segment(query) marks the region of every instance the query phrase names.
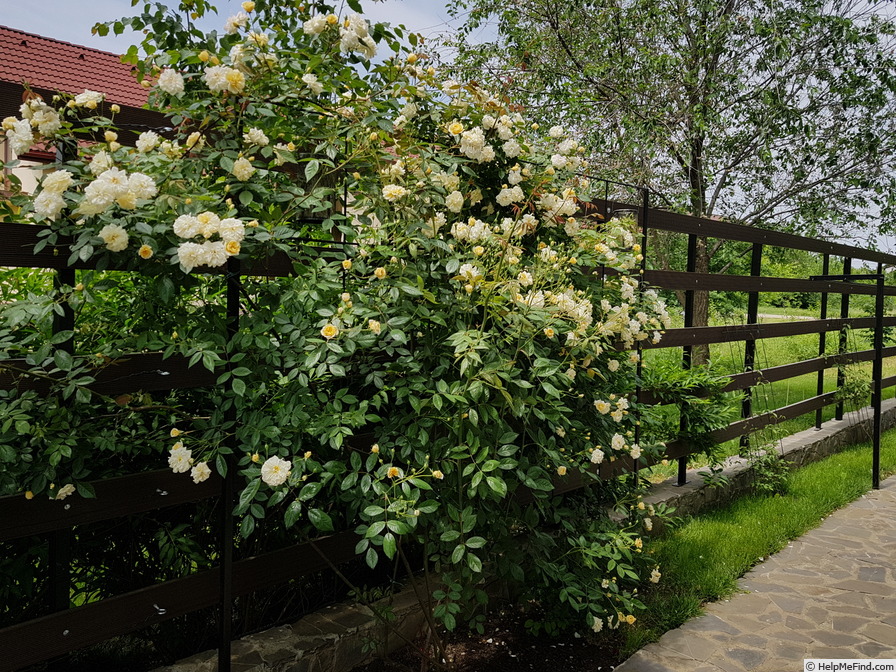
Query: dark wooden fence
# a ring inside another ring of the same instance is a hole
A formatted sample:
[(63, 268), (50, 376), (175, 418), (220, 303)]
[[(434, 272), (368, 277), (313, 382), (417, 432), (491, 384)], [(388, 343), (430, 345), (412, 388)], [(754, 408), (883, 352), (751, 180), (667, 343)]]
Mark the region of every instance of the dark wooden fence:
[[(51, 593), (56, 596), (51, 613), (0, 630), (0, 672), (15, 670), (182, 615), (211, 607), (218, 607), (220, 632), (219, 671), (229, 670), (233, 598), (284, 583), (354, 559), (356, 536), (351, 530), (252, 557), (233, 560), (234, 468), (226, 479), (215, 476), (198, 485), (165, 469), (95, 482), (96, 499), (72, 497), (62, 502), (13, 496), (0, 498), (0, 542), (44, 534), (50, 546)], [(838, 355), (824, 355), (824, 334), (848, 327), (856, 329), (896, 325), (896, 318), (849, 317), (848, 296), (875, 293), (877, 288), (850, 282), (759, 277), (762, 246), (788, 247), (823, 254), (826, 272), (833, 258), (843, 259), (843, 274), (850, 274), (853, 260), (871, 261), (882, 274), (884, 265), (896, 265), (896, 257), (850, 246), (665, 212), (646, 207), (646, 203), (637, 206), (600, 200), (596, 205), (601, 211), (635, 210), (645, 235), (650, 228), (687, 235), (692, 243), (698, 235), (752, 243), (754, 273), (749, 276), (714, 275), (642, 268), (644, 280), (654, 287), (683, 291), (691, 298), (695, 291), (744, 291), (750, 295), (747, 324), (721, 327), (686, 327), (667, 330), (660, 344), (642, 347), (682, 348), (684, 362), (690, 361), (689, 349), (696, 345), (744, 341), (747, 354), (744, 372), (731, 377), (726, 390), (749, 390), (756, 385), (815, 372), (820, 376), (817, 396), (754, 416), (745, 402), (743, 419), (713, 434), (718, 442), (735, 438), (794, 417), (815, 411), (837, 402), (834, 391), (823, 391), (823, 370), (856, 362), (874, 361), (878, 372), (882, 357), (896, 356), (895, 347), (848, 352), (842, 338)], [(205, 500), (219, 498), (222, 515), (218, 528), (220, 548), (218, 567), (71, 609), (67, 548), (77, 542), (71, 530), (78, 526)], [(148, 392), (213, 385), (217, 377), (177, 356), (163, 359), (156, 352), (124, 357), (104, 369), (92, 387), (106, 395), (128, 392), (138, 387)], [(56, 269), (60, 282), (74, 286), (76, 270), (91, 268), (90, 264), (65, 265), (69, 253), (63, 247), (32, 253), (41, 227), (3, 223), (4, 244), (0, 250), (0, 266)], [(758, 325), (758, 293), (769, 292), (819, 292), (823, 298), (819, 320)], [(754, 369), (756, 340), (800, 334), (820, 334), (819, 357), (765, 369)], [(293, 271), (293, 263), (285, 256), (272, 258), (261, 267), (240, 269), (233, 261), (227, 268), (227, 303), (231, 334), (235, 332), (239, 315), (239, 278), (250, 275), (285, 276)], [(45, 382), (6, 370), (0, 371), (0, 389), (41, 389)], [(600, 465), (600, 476), (608, 479), (647, 463), (622, 459)], [(692, 448), (684, 436), (668, 445), (668, 457), (680, 460), (680, 479)], [(585, 486), (588, 480), (571, 473), (555, 483), (557, 494)], [(828, 318), (826, 296), (843, 294), (840, 317)], [(54, 327), (59, 331), (73, 329), (73, 315), (67, 308)], [(878, 373), (876, 400), (880, 400), (880, 388), (896, 384), (896, 376), (881, 381)], [(657, 402), (648, 389), (639, 391), (640, 402)], [(896, 295), (896, 286), (882, 289), (887, 296)], [(685, 325), (692, 322), (686, 305)]]

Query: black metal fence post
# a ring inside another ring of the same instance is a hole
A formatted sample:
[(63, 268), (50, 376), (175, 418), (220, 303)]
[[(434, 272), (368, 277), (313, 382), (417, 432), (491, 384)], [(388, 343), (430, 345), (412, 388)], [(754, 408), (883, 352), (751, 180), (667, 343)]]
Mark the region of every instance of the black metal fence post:
[[(841, 303), (840, 318), (846, 320), (849, 316), (849, 306), (850, 294), (841, 294)], [(846, 352), (847, 346), (847, 333), (846, 328), (841, 328), (838, 345), (838, 354), (842, 354)], [(843, 387), (845, 380), (845, 372), (841, 364), (837, 370), (837, 388), (839, 389)], [(848, 257), (844, 257), (843, 275), (847, 276), (851, 274), (852, 266), (852, 258)], [(844, 404), (842, 400), (836, 405), (835, 416), (835, 420), (842, 420), (844, 415)], [(845, 279), (846, 283), (850, 280)]]
[[(688, 234), (688, 239), (686, 269), (687, 273), (696, 273), (697, 246), (697, 234)], [(694, 301), (695, 293), (694, 289), (687, 289), (685, 293), (684, 318), (684, 328), (693, 327), (694, 315)], [(682, 486), (687, 483), (687, 456), (678, 458), (677, 485)], [(687, 345), (683, 347), (682, 365), (684, 369), (691, 369), (693, 356), (693, 346)], [(688, 431), (688, 421), (683, 409), (681, 409), (680, 430), (681, 436), (686, 436)]]
[[(52, 533), (49, 537), (50, 599), (50, 609), (53, 613), (71, 608), (71, 569), (73, 533), (71, 529), (63, 529)], [(53, 333), (57, 334), (64, 331), (74, 332), (74, 310), (66, 297), (60, 301), (61, 312), (55, 312), (53, 319)], [(73, 288), (76, 284), (76, 270), (69, 268), (58, 270), (54, 278), (54, 290), (61, 298), (64, 287)], [(74, 354), (74, 335), (56, 345), (58, 350)]]
[(872, 475), (873, 489), (880, 489), (880, 452), (882, 408), (882, 392), (883, 324), (885, 279), (883, 264), (879, 262), (877, 266), (877, 277), (875, 309), (874, 357), (872, 371), (872, 377), (873, 391), (872, 395), (873, 415)]
[[(641, 189), (642, 206), (640, 210), (641, 248), (641, 259), (638, 272), (639, 292), (643, 292), (646, 267), (646, 261), (648, 238), (649, 208), (649, 193), (647, 189)], [(640, 403), (642, 386), (643, 354), (642, 341), (637, 341), (636, 350), (638, 358), (636, 365), (636, 371), (637, 385), (635, 393), (636, 408)], [(636, 421), (634, 443), (640, 446), (641, 429), (640, 412)], [(639, 475), (638, 460), (634, 460), (634, 471), (636, 483)]]
[[(823, 320), (827, 319), (828, 300), (828, 292), (821, 292), (820, 307), (820, 319)], [(818, 372), (817, 377), (817, 382), (816, 395), (819, 396), (824, 393), (824, 383), (825, 369), (821, 368)], [(826, 332), (822, 330), (819, 334), (819, 341), (818, 356), (823, 357), (826, 352)], [(826, 253), (823, 257), (823, 265), (822, 274), (827, 276), (830, 272), (830, 255)], [(823, 409), (819, 408), (816, 412), (815, 428), (820, 430), (822, 423)]]
[[(751, 277), (760, 277), (762, 272), (762, 259), (763, 245), (759, 243), (753, 243), (751, 253), (751, 264), (750, 273)], [(744, 342), (744, 372), (755, 370), (756, 348), (756, 339), (750, 338)], [(747, 324), (758, 324), (758, 317), (759, 295), (758, 291), (753, 291), (748, 293), (748, 303), (746, 320)], [(744, 392), (741, 408), (741, 417), (745, 419), (752, 416), (752, 398), (753, 388), (749, 387)], [(750, 434), (743, 434), (740, 439), (740, 448), (749, 450), (750, 442)]]
[[(232, 451), (224, 456), (227, 467), (225, 476), (222, 480), (221, 504), (220, 571), (220, 598), (219, 625), (218, 672), (230, 672), (233, 608), (233, 562), (234, 540), (235, 474), (237, 464), (235, 452), (237, 446), (236, 433), (237, 416), (236, 399), (233, 400), (225, 415), (230, 434), (226, 444)], [(226, 270), (226, 307), (228, 356), (227, 361), (227, 371), (233, 371), (232, 354), (233, 341), (239, 329), (240, 309), (240, 262), (232, 257), (228, 259)]]

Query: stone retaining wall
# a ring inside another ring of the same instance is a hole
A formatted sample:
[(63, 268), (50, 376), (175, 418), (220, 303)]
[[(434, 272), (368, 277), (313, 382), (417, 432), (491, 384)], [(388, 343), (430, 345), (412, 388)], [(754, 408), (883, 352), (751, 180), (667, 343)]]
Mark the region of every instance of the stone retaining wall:
[[(279, 627), (245, 637), (232, 644), (232, 672), (347, 672), (356, 666), (371, 659), (376, 651), (389, 652), (401, 647), (405, 641), (414, 639), (423, 629), (424, 618), (412, 590), (407, 588), (391, 598), (375, 603), (374, 609), (388, 608), (391, 599), (391, 610), (395, 617), (390, 634), (375, 618), (371, 609), (351, 603), (331, 606), (303, 618), (293, 625)], [(723, 473), (729, 483), (723, 487), (707, 487), (695, 470), (688, 471), (688, 484), (675, 486), (672, 480), (653, 486), (644, 502), (655, 504), (662, 502), (675, 507), (677, 515), (693, 514), (709, 506), (717, 506), (748, 490), (751, 480), (748, 460), (731, 458), (725, 462)], [(827, 457), (848, 445), (871, 439), (872, 425), (870, 407), (844, 415), (844, 420), (826, 422), (821, 430), (810, 429), (787, 437), (777, 447), (785, 459), (799, 466)], [(213, 672), (217, 670), (216, 651), (206, 651), (154, 672)], [(896, 400), (886, 400), (883, 405), (882, 427), (886, 429), (896, 425)]]

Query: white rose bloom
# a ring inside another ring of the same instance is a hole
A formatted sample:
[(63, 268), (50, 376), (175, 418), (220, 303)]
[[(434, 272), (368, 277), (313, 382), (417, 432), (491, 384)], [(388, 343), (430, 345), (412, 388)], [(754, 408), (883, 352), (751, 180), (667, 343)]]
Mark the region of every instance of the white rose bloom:
[(161, 140), (159, 135), (152, 131), (147, 131), (140, 134), (136, 143), (136, 147), (140, 152), (145, 153), (150, 151), (158, 146)]
[(620, 366), (620, 364), (618, 360), (612, 359), (608, 361), (608, 367), (609, 371), (614, 372), (618, 370)]
[(205, 253), (202, 245), (191, 242), (185, 242), (178, 247), (177, 258), (184, 272), (190, 272), (194, 267), (205, 265)]
[(84, 92), (75, 96), (74, 101), (77, 106), (89, 106), (92, 104), (94, 107), (103, 101), (105, 97), (105, 94), (89, 90), (85, 90)]
[(513, 202), (512, 192), (511, 189), (502, 189), (496, 197), (496, 201), (500, 206), (505, 207), (509, 205)]
[(224, 242), (234, 241), (238, 242), (243, 240), (245, 233), (245, 225), (241, 220), (234, 218), (227, 218), (220, 221), (218, 228), (218, 232)]
[(241, 71), (222, 65), (207, 67), (202, 77), (211, 91), (220, 92), (241, 93), (245, 86), (245, 77)]
[(623, 436), (617, 433), (612, 437), (611, 446), (613, 450), (618, 451), (622, 450), (625, 445), (625, 440)]
[(150, 176), (137, 172), (131, 174), (128, 178), (128, 191), (132, 193), (136, 199), (150, 199), (156, 196), (158, 189), (156, 184)]
[(404, 186), (391, 184), (392, 185), (387, 185), (382, 189), (383, 197), (390, 202), (394, 202), (408, 194), (408, 190)]
[(252, 127), (243, 135), (244, 142), (248, 145), (255, 145), (261, 147), (267, 146), (270, 142), (269, 139), (262, 130)]
[(183, 94), (184, 90), (184, 80), (181, 74), (171, 68), (167, 68), (161, 71), (158, 81), (158, 87), (164, 92), (173, 96), (179, 96)]
[(311, 73), (306, 73), (308, 74), (303, 75), (302, 80), (308, 87), (314, 95), (318, 95), (322, 93), (323, 89), (323, 84), (320, 83), (315, 75)]
[(192, 215), (181, 215), (174, 221), (173, 228), (175, 234), (182, 238), (189, 239), (194, 237), (199, 234), (201, 228), (198, 219)]
[(565, 133), (565, 129), (561, 126), (552, 126), (549, 131), (549, 136), (553, 138), (561, 138)]
[(88, 167), (91, 173), (98, 176), (113, 167), (113, 161), (111, 155), (104, 150), (101, 150), (92, 158)]
[(105, 244), (106, 248), (113, 252), (118, 252), (123, 250), (128, 246), (129, 238), (128, 233), (121, 226), (114, 224), (107, 224), (100, 230), (98, 234)]
[(225, 264), (229, 255), (227, 254), (224, 241), (207, 241), (201, 244), (205, 265), (212, 267), (219, 267)]
[(35, 141), (30, 121), (26, 119), (14, 121), (13, 128), (7, 131), (6, 137), (10, 143), (11, 149), (17, 156), (26, 153), (31, 147)]
[(502, 146), (502, 148), (506, 156), (510, 158), (514, 158), (520, 155), (522, 151), (522, 149), (519, 143), (516, 139), (512, 138), (505, 142)]
[(323, 32), (327, 27), (326, 17), (322, 15), (317, 15), (303, 23), (303, 30), (305, 34), (313, 35), (317, 35)]
[(518, 274), (518, 279), (519, 284), (523, 287), (527, 287), (533, 285), (533, 276), (528, 271), (524, 271)]
[(463, 264), (460, 268), (459, 275), (471, 282), (482, 276), (480, 270), (475, 266), (471, 264)]
[(52, 220), (56, 220), (65, 206), (65, 202), (61, 194), (44, 189), (34, 200), (34, 212), (40, 216)]
[(590, 458), (591, 463), (596, 464), (601, 464), (605, 456), (603, 451), (599, 449), (596, 449), (592, 451)]
[(73, 484), (67, 484), (59, 489), (54, 499), (61, 500), (75, 493), (76, 489)]
[(190, 470), (192, 463), (191, 451), (184, 448), (182, 443), (178, 442), (170, 451), (170, 455), (168, 459), (169, 466), (174, 473), (184, 473)]
[(445, 204), (449, 211), (456, 213), (459, 213), (463, 207), (464, 199), (460, 191), (454, 190), (446, 197)]
[(205, 461), (201, 461), (191, 468), (191, 476), (195, 484), (203, 482), (211, 476), (211, 471), (208, 465)]
[(256, 169), (247, 158), (241, 157), (234, 162), (231, 173), (239, 180), (242, 181), (248, 181), (256, 171)]
[(525, 235), (533, 233), (536, 229), (539, 222), (536, 217), (530, 214), (525, 214), (520, 221), (521, 225), (519, 235)]
[(641, 456), (641, 448), (637, 445), (633, 445), (631, 449), (631, 455), (633, 459), (639, 459)]
[(47, 175), (40, 184), (44, 192), (48, 192), (56, 194), (61, 194), (67, 190), (73, 181), (73, 177), (71, 173), (65, 170), (57, 170)]
[(263, 464), (261, 470), (261, 477), (262, 481), (272, 487), (282, 485), (288, 478), (290, 474), (292, 464), (288, 461), (274, 456), (267, 459)]
[(224, 29), (227, 34), (236, 34), (240, 28), (246, 27), (249, 17), (245, 12), (239, 12), (239, 13), (228, 18), (225, 23)]
[(558, 151), (562, 154), (566, 155), (575, 152), (578, 148), (578, 144), (575, 140), (571, 139), (567, 139), (558, 144)]
[(551, 156), (551, 160), (552, 166), (556, 169), (560, 170), (565, 168), (567, 164), (567, 158), (559, 154), (555, 154)]

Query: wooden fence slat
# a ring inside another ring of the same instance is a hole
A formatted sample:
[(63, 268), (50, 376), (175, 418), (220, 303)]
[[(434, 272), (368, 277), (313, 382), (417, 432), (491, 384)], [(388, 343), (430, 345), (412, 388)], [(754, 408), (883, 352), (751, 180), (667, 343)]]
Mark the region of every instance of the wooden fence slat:
[[(831, 318), (823, 320), (808, 320), (796, 322), (788, 322), (701, 327), (679, 328), (665, 330), (662, 339), (656, 344), (644, 341), (643, 348), (663, 348), (740, 341), (748, 339), (763, 339), (797, 335), (836, 331), (846, 327), (854, 329), (869, 329), (875, 326), (875, 318)], [(885, 317), (884, 326), (896, 326), (896, 317)]]
[[(896, 265), (896, 255), (889, 254), (847, 245), (765, 229), (745, 226), (728, 222), (707, 219), (661, 210), (650, 210), (650, 228), (686, 234), (694, 234), (711, 238), (762, 244), (878, 262), (890, 265)], [(591, 204), (602, 212), (617, 210), (640, 210), (639, 206), (618, 202), (595, 199)]]
[[(791, 364), (781, 365), (760, 370), (731, 375), (731, 382), (723, 388), (723, 392), (733, 391), (765, 383), (776, 382), (846, 364), (873, 361), (875, 354), (873, 348), (861, 351), (818, 357)], [(882, 357), (886, 358), (896, 356), (896, 345), (882, 349)]]
[[(646, 270), (644, 278), (651, 286), (669, 290), (688, 290), (750, 292), (791, 292), (876, 295), (876, 285), (864, 283), (850, 282), (819, 281), (778, 277), (731, 275), (704, 273), (691, 273), (680, 271)], [(896, 295), (896, 287), (890, 286), (885, 288), (885, 295)]]
[[(67, 262), (70, 252), (67, 243), (44, 249), (37, 253), (33, 252), (35, 245), (42, 239), (38, 234), (49, 227), (39, 225), (3, 222), (4, 245), (0, 248), (0, 267), (25, 267), (51, 269), (68, 269), (91, 270), (96, 268), (96, 260), (78, 261), (70, 266)], [(242, 271), (240, 275), (249, 276), (287, 277), (295, 273), (295, 262), (284, 252), (278, 251), (264, 260), (256, 260)], [(315, 251), (318, 255), (338, 259), (345, 258), (338, 247), (340, 243), (335, 243), (331, 246), (321, 245), (302, 245), (302, 249)], [(200, 268), (195, 273), (218, 274), (225, 273), (223, 268)], [(110, 266), (105, 270), (123, 270), (122, 266)]]
[(45, 660), (178, 616), (217, 604), (219, 587), (218, 569), (213, 569), (187, 577), (170, 581), (65, 611), (55, 613), (0, 630), (0, 672), (12, 672), (25, 666)]
[(96, 492), (96, 498), (88, 499), (75, 495), (59, 501), (41, 497), (28, 500), (22, 495), (13, 495), (0, 498), (0, 540), (7, 540), (69, 528), (73, 526), (112, 519), (180, 504), (198, 501), (216, 496), (220, 489), (220, 477), (213, 473), (209, 479), (199, 484), (194, 483), (188, 474), (176, 474), (167, 469), (106, 479), (92, 482)]
[[(137, 391), (154, 391), (174, 389), (187, 389), (214, 385), (219, 374), (209, 371), (199, 364), (190, 367), (187, 358), (177, 355), (166, 358), (158, 352), (125, 355), (98, 369), (94, 374), (96, 381), (86, 387), (102, 394), (111, 395)], [(0, 360), (0, 389), (34, 390), (43, 393), (49, 391), (53, 383), (45, 378), (31, 376), (26, 373), (18, 373), (16, 369), (26, 370), (32, 368), (24, 359)]]
[[(0, 630), (0, 672), (7, 672), (166, 620), (216, 605), (219, 599), (220, 570), (216, 567), (190, 576), (169, 581), (5, 628)], [(316, 540), (293, 545), (286, 548), (235, 562), (233, 568), (233, 595), (238, 596), (313, 574), (334, 565), (338, 566), (357, 557), (354, 550), (359, 538), (354, 531), (347, 531)]]

